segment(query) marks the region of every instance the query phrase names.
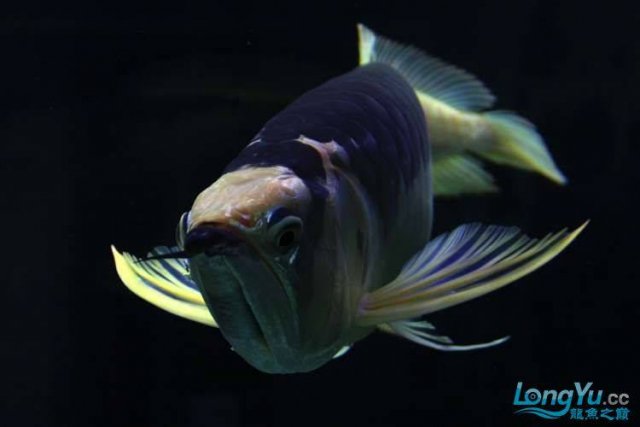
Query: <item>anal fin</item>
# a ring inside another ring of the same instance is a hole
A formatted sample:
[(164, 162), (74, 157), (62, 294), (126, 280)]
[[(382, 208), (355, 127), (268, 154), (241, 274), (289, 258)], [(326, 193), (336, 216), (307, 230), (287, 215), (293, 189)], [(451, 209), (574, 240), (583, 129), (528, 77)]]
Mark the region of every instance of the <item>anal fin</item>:
[(434, 155), (432, 166), (433, 170), (432, 173), (433, 193), (437, 196), (454, 196), (469, 193), (486, 193), (497, 192), (498, 188), (494, 183), (493, 177), (482, 167), (482, 163), (478, 160), (468, 155), (457, 153), (455, 154), (442, 154)]

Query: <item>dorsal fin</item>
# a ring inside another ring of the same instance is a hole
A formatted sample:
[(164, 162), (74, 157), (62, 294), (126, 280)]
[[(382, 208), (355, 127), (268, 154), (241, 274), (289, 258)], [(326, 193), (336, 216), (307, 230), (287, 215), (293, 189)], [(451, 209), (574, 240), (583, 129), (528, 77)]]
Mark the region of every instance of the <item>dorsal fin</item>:
[(465, 71), (427, 54), (414, 47), (398, 43), (376, 34), (362, 24), (358, 24), (360, 59), (361, 65), (373, 62), (388, 64), (402, 74), (416, 91), (436, 99), (458, 109), (472, 111), (477, 111), (489, 108), (494, 104), (495, 97), (485, 85), (474, 76)]

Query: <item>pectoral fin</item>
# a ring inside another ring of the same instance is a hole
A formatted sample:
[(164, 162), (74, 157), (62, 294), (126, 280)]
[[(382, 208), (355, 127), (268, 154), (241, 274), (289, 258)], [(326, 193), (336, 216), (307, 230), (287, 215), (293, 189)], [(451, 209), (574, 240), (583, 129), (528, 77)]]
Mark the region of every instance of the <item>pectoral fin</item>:
[(478, 224), (464, 225), (431, 241), (405, 265), (397, 278), (390, 283), (365, 295), (361, 301), (358, 324), (371, 326), (409, 320), (468, 301), (500, 288), (522, 277), (543, 265), (558, 254), (577, 237), (587, 224), (587, 222), (573, 232), (561, 231), (538, 240), (527, 237), (518, 228), (510, 227), (489, 226)]
[[(118, 274), (123, 283), (134, 293), (143, 299), (156, 306), (175, 315), (207, 325), (217, 327), (215, 320), (209, 311), (197, 286), (189, 277), (187, 260), (182, 259), (160, 258), (142, 260), (125, 252), (121, 254), (115, 247), (111, 246)], [(166, 247), (156, 247), (149, 253), (149, 257), (161, 256), (173, 251)]]

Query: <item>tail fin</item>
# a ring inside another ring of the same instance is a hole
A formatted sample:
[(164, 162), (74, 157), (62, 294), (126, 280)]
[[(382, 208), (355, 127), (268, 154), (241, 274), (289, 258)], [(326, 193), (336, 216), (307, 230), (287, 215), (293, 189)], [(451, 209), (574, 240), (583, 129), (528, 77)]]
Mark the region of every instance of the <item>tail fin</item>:
[(504, 164), (531, 171), (537, 172), (559, 184), (566, 184), (567, 180), (563, 173), (557, 167), (542, 138), (537, 132), (534, 125), (527, 120), (513, 113), (504, 111), (493, 111), (482, 114), (486, 121), (490, 124), (495, 136), (494, 143), (489, 150), (481, 151), (477, 154), (496, 163)]
[[(360, 23), (358, 27), (361, 65), (373, 62), (388, 64), (405, 77), (414, 89), (425, 111), (434, 157), (434, 192), (441, 195), (452, 195), (496, 191), (490, 174), (483, 170), (480, 162), (472, 158), (472, 154), (494, 162), (537, 172), (560, 184), (566, 183), (566, 179), (555, 164), (542, 139), (531, 123), (513, 113), (497, 111), (486, 112), (494, 103), (495, 97), (483, 83), (467, 72), (428, 55), (413, 47), (400, 44), (375, 34)], [(465, 166), (471, 166), (473, 170), (466, 170)]]

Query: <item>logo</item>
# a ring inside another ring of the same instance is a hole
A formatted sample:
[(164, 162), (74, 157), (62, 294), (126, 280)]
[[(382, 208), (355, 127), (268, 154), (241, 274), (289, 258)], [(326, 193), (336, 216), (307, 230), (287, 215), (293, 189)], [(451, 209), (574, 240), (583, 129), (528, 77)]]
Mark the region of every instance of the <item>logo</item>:
[(540, 390), (536, 388), (529, 388), (523, 392), (523, 382), (517, 382), (513, 404), (516, 408), (514, 413), (520, 415), (528, 414), (547, 419), (557, 419), (563, 417), (574, 420), (591, 420), (628, 421), (631, 412), (629, 407), (629, 393), (606, 393), (602, 390), (594, 390), (592, 381), (585, 384), (574, 382), (573, 388), (560, 390), (550, 389)]

